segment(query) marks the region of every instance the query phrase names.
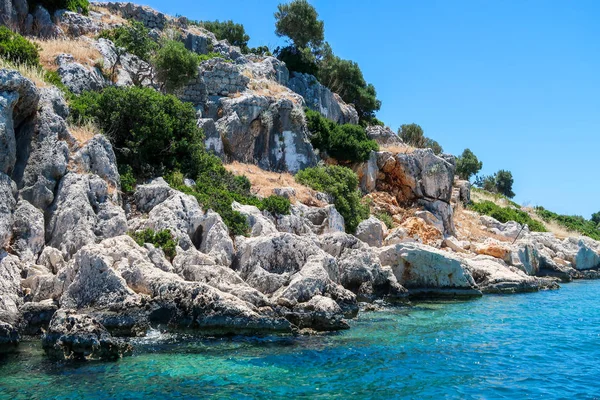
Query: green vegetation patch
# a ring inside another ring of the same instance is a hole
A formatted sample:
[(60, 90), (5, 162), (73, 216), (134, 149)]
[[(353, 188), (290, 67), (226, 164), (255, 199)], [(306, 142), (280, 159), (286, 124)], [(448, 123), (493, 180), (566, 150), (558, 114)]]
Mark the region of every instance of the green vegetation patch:
[(45, 8), (51, 13), (55, 12), (53, 11), (64, 9), (75, 12), (80, 12), (81, 14), (88, 15), (90, 5), (88, 0), (28, 0), (30, 12), (34, 11), (36, 6), (39, 5)]
[(308, 168), (299, 172), (296, 176), (296, 181), (312, 188), (318, 191), (324, 192), (330, 195), (334, 198), (334, 204), (337, 210), (344, 218), (347, 232), (354, 233), (359, 223), (363, 220), (368, 218), (370, 213), (367, 205), (362, 202), (361, 194), (358, 188), (359, 181), (357, 175), (349, 168), (338, 166), (319, 166), (312, 168)]
[(535, 211), (545, 222), (555, 222), (569, 230), (574, 231), (591, 238), (595, 240), (600, 240), (600, 225), (592, 220), (588, 220), (581, 216), (575, 216), (561, 215), (548, 210), (542, 207), (536, 207)]
[(131, 235), (139, 246), (144, 246), (145, 243), (149, 243), (157, 247), (162, 249), (168, 259), (171, 260), (176, 256), (176, 241), (172, 234), (168, 229), (162, 230), (157, 232), (151, 229), (146, 229), (141, 231), (135, 232)]
[(544, 225), (538, 221), (532, 219), (528, 213), (520, 210), (509, 207), (501, 207), (488, 200), (477, 203), (472, 203), (468, 208), (481, 214), (487, 215), (503, 223), (510, 221), (514, 221), (520, 224), (527, 224), (530, 230), (536, 232), (545, 232), (547, 231)]
[(19, 34), (11, 31), (7, 26), (0, 26), (0, 57), (13, 63), (24, 64), (32, 66), (39, 66), (39, 46), (36, 44), (31, 42)]
[(380, 148), (374, 140), (370, 140), (364, 128), (358, 125), (347, 124), (339, 125), (327, 119), (317, 112), (310, 110), (305, 110), (308, 128), (312, 135), (311, 142), (315, 148), (325, 152), (330, 156), (340, 161), (359, 162), (367, 161), (370, 157), (371, 151), (376, 151)]

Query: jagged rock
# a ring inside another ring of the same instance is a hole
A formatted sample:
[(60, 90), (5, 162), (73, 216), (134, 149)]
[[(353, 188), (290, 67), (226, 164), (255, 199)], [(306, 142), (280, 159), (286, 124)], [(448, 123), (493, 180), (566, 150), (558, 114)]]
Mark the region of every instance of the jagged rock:
[(239, 47), (230, 45), (227, 40), (221, 40), (213, 44), (213, 51), (222, 55), (226, 59), (234, 61), (235, 64), (240, 65), (249, 63), (249, 61), (242, 53)]
[(283, 86), (288, 86), (290, 74), (284, 62), (281, 61), (274, 57), (267, 57), (257, 62), (253, 62), (245, 64), (244, 69), (249, 70), (254, 79), (264, 79), (276, 82)]
[(371, 125), (366, 128), (366, 131), (369, 138), (376, 141), (380, 146), (388, 147), (399, 146), (403, 145), (402, 139), (393, 131), (389, 127), (385, 126), (377, 125)]
[(0, 24), (4, 25), (10, 28), (11, 30), (18, 31), (23, 24), (26, 17), (28, 13), (28, 5), (26, 0), (2, 0), (0, 3)]
[(491, 217), (483, 215), (480, 219), (481, 224), (491, 233), (499, 235), (512, 239), (525, 236), (530, 232), (527, 226), (524, 227), (516, 222), (512, 221), (509, 221), (505, 223), (502, 223)]
[(43, 248), (45, 243), (45, 222), (43, 213), (28, 202), (24, 200), (20, 200), (17, 205), (14, 214), (13, 234), (12, 245), (13, 249), (22, 261), (27, 262), (35, 262)]
[(482, 243), (477, 243), (472, 246), (472, 249), (476, 254), (489, 256), (508, 262), (510, 261), (511, 252), (511, 248), (508, 243), (505, 243), (489, 238)]
[(415, 239), (411, 237), (407, 229), (403, 227), (398, 227), (390, 230), (383, 243), (384, 246), (386, 246), (403, 243), (408, 242), (415, 242)]
[(74, 37), (90, 34), (97, 34), (104, 28), (92, 18), (83, 15), (79, 13), (66, 10), (58, 10), (54, 15), (54, 17), (57, 21), (59, 25), (66, 29), (66, 33)]
[(469, 181), (461, 180), (455, 180), (453, 194), (454, 199), (453, 202), (456, 203), (460, 202), (464, 205), (468, 205), (471, 201), (471, 195), (470, 197), (471, 189), (471, 185)]
[(23, 332), (27, 335), (37, 335), (42, 333), (47, 330), (53, 316), (58, 309), (58, 306), (56, 302), (52, 300), (47, 300), (39, 302), (26, 302), (20, 309), (23, 319)]
[(545, 281), (527, 275), (516, 268), (507, 266), (493, 258), (488, 256), (480, 256), (474, 259), (466, 261), (467, 268), (471, 273), (475, 281), (483, 293), (514, 293), (533, 292), (542, 289), (550, 289), (559, 287), (552, 281)]
[(164, 29), (168, 21), (168, 17), (164, 14), (154, 10), (147, 6), (137, 5), (133, 3), (117, 2), (108, 2), (106, 3), (97, 3), (95, 6), (107, 8), (112, 14), (116, 14), (128, 20), (132, 19), (141, 22), (147, 29), (157, 29), (161, 31)]
[(216, 125), (222, 139), (226, 155), (233, 160), (249, 163), (254, 163), (267, 170), (296, 172), (302, 169), (316, 165), (316, 156), (308, 138), (308, 132), (300, 100), (286, 97), (272, 98), (248, 92), (244, 92), (238, 97), (221, 99), (223, 117), (217, 121)]
[(443, 244), (447, 247), (458, 253), (468, 253), (463, 244), (456, 237), (452, 236), (449, 236), (444, 238), (444, 240)]
[(10, 175), (12, 174), (17, 158), (17, 143), (15, 130), (20, 128), (20, 125), (34, 114), (37, 108), (39, 100), (39, 93), (34, 84), (29, 80), (20, 75), (18, 72), (5, 69), (0, 69), (0, 103), (0, 172)]
[(109, 140), (103, 135), (97, 135), (84, 144), (82, 148), (73, 155), (73, 160), (86, 172), (95, 174), (106, 181), (112, 189), (120, 190), (120, 176), (118, 171), (116, 157)]
[(576, 256), (574, 265), (576, 269), (581, 271), (585, 270), (594, 269), (600, 268), (600, 244), (596, 242), (582, 238), (578, 243), (579, 249)]
[(116, 46), (108, 39), (101, 38), (94, 44), (102, 56), (104, 61), (104, 66), (107, 70), (116, 72), (115, 85), (128, 87), (131, 86), (147, 86), (151, 87), (155, 86), (153, 82), (155, 75), (154, 71), (149, 63), (132, 54), (126, 52), (122, 49), (117, 50)]
[(33, 302), (39, 302), (47, 300), (57, 300), (61, 298), (65, 289), (66, 282), (72, 279), (73, 271), (66, 269), (55, 274), (45, 266), (37, 265), (30, 265), (23, 269), (21, 285), (23, 289), (27, 294), (26, 299)]
[(338, 258), (348, 249), (361, 249), (366, 247), (367, 245), (354, 236), (343, 232), (333, 232), (318, 237), (318, 241), (317, 243), (322, 250), (336, 258)]
[(205, 32), (197, 30), (193, 32), (187, 30), (183, 30), (183, 41), (186, 48), (191, 51), (198, 54), (209, 54), (209, 48), (217, 41), (213, 34), (209, 32)]
[(61, 360), (106, 360), (117, 359), (131, 354), (133, 349), (130, 344), (120, 339), (113, 338), (104, 326), (88, 315), (80, 314), (75, 311), (61, 309), (55, 313), (50, 323), (49, 328), (42, 338), (42, 346), (50, 358)]
[(160, 204), (169, 198), (174, 192), (163, 178), (157, 178), (146, 184), (137, 186), (134, 195), (135, 202), (138, 210), (144, 213), (150, 212), (156, 205)]
[(388, 300), (402, 300), (408, 296), (408, 292), (399, 284), (390, 267), (382, 267), (377, 255), (369, 249), (365, 248), (345, 250), (339, 258), (338, 263), (341, 273), (340, 278), (340, 282), (344, 288), (348, 289), (357, 294), (359, 300), (366, 301), (373, 301), (384, 297)]
[(325, 207), (310, 207), (299, 203), (292, 206), (290, 215), (278, 216), (276, 223), (277, 229), (281, 232), (293, 233), (299, 235), (303, 235), (312, 234), (319, 235), (336, 232), (345, 232), (345, 225), (343, 217), (339, 213), (332, 204)]
[(73, 56), (68, 54), (62, 54), (57, 57), (56, 62), (58, 66), (58, 70), (57, 71), (63, 84), (69, 88), (74, 94), (80, 94), (86, 91), (99, 91), (109, 85), (99, 69), (95, 67), (87, 68), (76, 62)]
[(42, 251), (38, 259), (37, 263), (44, 266), (51, 272), (54, 274), (58, 273), (58, 271), (62, 269), (65, 264), (64, 258), (60, 250), (50, 246), (46, 246)]
[(16, 200), (16, 188), (14, 183), (8, 176), (1, 172), (0, 173), (0, 251), (9, 247), (12, 236), (13, 220), (14, 216), (13, 214), (17, 203)]
[(449, 253), (438, 250), (429, 246), (415, 243), (404, 243), (379, 249), (379, 257), (382, 265), (390, 266), (399, 283), (408, 290), (411, 296), (472, 297), (482, 295), (463, 260)]
[(379, 169), (378, 170), (377, 159), (378, 157), (376, 152), (371, 152), (369, 159), (365, 162), (359, 163), (352, 166), (353, 171), (356, 173), (359, 179), (359, 184), (360, 190), (364, 193), (370, 193), (375, 191), (377, 186), (377, 180)]
[(62, 94), (55, 88), (40, 89), (40, 109), (35, 120), (24, 124), (19, 130), (17, 141), (18, 157), (13, 174), (13, 178), (17, 184), (22, 198), (43, 211), (53, 202), (56, 188), (58, 183), (66, 172), (69, 158), (69, 149), (67, 141), (71, 139), (65, 120), (68, 109), (65, 104)]
[(425, 209), (429, 211), (440, 219), (442, 223), (442, 227), (441, 232), (447, 234), (452, 235), (456, 235), (456, 229), (454, 224), (453, 219), (454, 210), (451, 204), (440, 200), (431, 201), (425, 200), (420, 200), (419, 202)]
[(100, 308), (108, 308), (114, 305), (133, 304), (139, 302), (139, 297), (128, 287), (127, 283), (113, 267), (115, 260), (108, 256), (96, 252), (97, 248), (94, 244), (83, 248), (77, 252), (73, 260), (73, 268), (77, 273), (60, 300), (61, 307), (68, 309), (84, 309), (89, 307)]
[(202, 129), (205, 135), (205, 139), (204, 141), (206, 149), (222, 159), (225, 156), (223, 142), (221, 138), (220, 134), (217, 130), (214, 120), (210, 118), (198, 119), (198, 127)]
[(233, 242), (230, 237), (228, 229), (219, 214), (210, 209), (203, 217), (200, 224), (202, 235), (199, 250), (215, 259), (219, 265), (230, 266), (232, 262), (234, 250)]
[(60, 38), (64, 37), (64, 32), (59, 26), (54, 24), (51, 17), (50, 13), (43, 7), (41, 5), (37, 5), (33, 13), (33, 21), (32, 26), (34, 35), (44, 39), (53, 39)]
[(103, 239), (121, 235), (127, 231), (127, 221), (123, 209), (112, 201), (108, 183), (96, 175), (83, 175), (68, 173), (61, 181), (57, 191), (56, 199), (50, 210), (50, 217), (46, 234), (47, 243), (51, 246), (61, 250), (65, 259), (69, 258), (85, 245), (99, 241)]
[(273, 195), (279, 196), (285, 198), (289, 200), (293, 200), (296, 196), (297, 194), (295, 189), (291, 187), (279, 187), (273, 189)]
[(16, 256), (11, 255), (0, 249), (0, 321), (15, 326), (19, 319), (19, 313), (18, 309), (22, 301), (21, 285), (20, 285), (22, 265)]
[(236, 202), (235, 201), (232, 205), (233, 210), (239, 212), (246, 217), (247, 222), (251, 229), (250, 236), (255, 237), (260, 236), (264, 236), (277, 233), (278, 231), (274, 223), (260, 211), (257, 207), (249, 205), (242, 205)]
[(285, 313), (285, 317), (301, 329), (307, 328), (318, 331), (332, 331), (345, 329), (349, 329), (348, 323), (343, 319), (344, 315), (340, 306), (332, 299), (324, 296), (316, 295), (307, 302), (298, 304), (292, 310)]
[(10, 324), (0, 321), (0, 354), (13, 351), (18, 344), (20, 340), (20, 336), (16, 328)]
[(403, 210), (398, 203), (396, 198), (389, 193), (385, 192), (372, 192), (365, 196), (369, 199), (372, 214), (373, 213), (386, 213), (392, 216), (399, 214), (401, 214)]
[(308, 108), (319, 112), (325, 117), (339, 124), (358, 124), (358, 114), (353, 106), (345, 103), (338, 95), (334, 93), (328, 88), (319, 83), (317, 79), (312, 75), (299, 73), (294, 72), (287, 85), (291, 89), (302, 96)]
[(387, 236), (388, 230), (384, 223), (375, 217), (371, 216), (369, 218), (360, 222), (356, 230), (355, 236), (370, 246), (377, 247), (381, 247), (386, 236)]

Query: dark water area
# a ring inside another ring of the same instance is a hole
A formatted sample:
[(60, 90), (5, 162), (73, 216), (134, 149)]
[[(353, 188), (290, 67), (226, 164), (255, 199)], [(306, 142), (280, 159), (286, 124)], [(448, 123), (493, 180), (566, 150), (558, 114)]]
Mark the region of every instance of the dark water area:
[(600, 398), (600, 281), (587, 281), (564, 285), (560, 290), (509, 296), (490, 296), (467, 302), (419, 302), (408, 308), (389, 308), (384, 311), (361, 313), (349, 331), (318, 336), (211, 339), (153, 334), (135, 343), (135, 355), (113, 363), (90, 363), (62, 364), (46, 360), (38, 341), (23, 343), (17, 353), (0, 358), (0, 399), (206, 399), (282, 399), (286, 398), (327, 399), (399, 399), (426, 398), (431, 399)]

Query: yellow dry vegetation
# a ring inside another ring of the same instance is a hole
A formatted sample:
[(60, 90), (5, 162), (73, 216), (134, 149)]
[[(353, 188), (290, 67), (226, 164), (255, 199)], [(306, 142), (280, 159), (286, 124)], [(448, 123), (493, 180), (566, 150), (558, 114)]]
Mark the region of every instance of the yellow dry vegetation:
[(110, 12), (107, 8), (98, 5), (90, 4), (90, 10), (101, 14), (101, 22), (111, 25), (121, 25), (126, 24), (129, 22), (120, 15), (114, 14)]
[(457, 238), (460, 240), (467, 240), (473, 242), (482, 242), (487, 238), (492, 238), (504, 242), (510, 242), (513, 240), (500, 235), (494, 234), (482, 228), (480, 221), (480, 215), (476, 212), (465, 210), (462, 204), (456, 204), (454, 212), (454, 221), (457, 232)]
[(0, 58), (0, 68), (14, 70), (18, 72), (23, 76), (31, 80), (36, 86), (41, 88), (51, 86), (44, 80), (45, 76), (45, 72), (42, 68), (38, 67), (33, 67), (28, 65), (22, 64), (14, 64), (4, 59)]
[(401, 144), (403, 145), (396, 145), (380, 146), (380, 151), (386, 151), (395, 154), (401, 154), (399, 153), (408, 154), (415, 152), (415, 148), (411, 146), (406, 144)]
[(73, 56), (76, 62), (88, 66), (93, 66), (102, 60), (102, 56), (91, 41), (85, 38), (67, 39), (54, 39), (44, 40), (34, 38), (30, 39), (40, 46), (40, 61), (43, 67), (49, 70), (57, 71), (56, 57), (61, 54), (69, 54)]
[(69, 124), (68, 129), (72, 136), (76, 139), (80, 146), (84, 145), (96, 135), (100, 133), (100, 129), (96, 125), (89, 121), (82, 124)]
[(296, 194), (295, 198), (291, 199), (291, 203), (298, 202), (311, 206), (317, 206), (321, 207), (327, 205), (322, 201), (318, 200), (316, 196), (316, 191), (306, 186), (297, 183), (293, 175), (289, 173), (279, 173), (266, 171), (255, 165), (236, 162), (224, 165), (226, 169), (236, 175), (245, 175), (251, 183), (252, 187), (252, 193), (263, 197), (267, 197), (273, 194), (273, 188), (289, 187), (293, 188)]

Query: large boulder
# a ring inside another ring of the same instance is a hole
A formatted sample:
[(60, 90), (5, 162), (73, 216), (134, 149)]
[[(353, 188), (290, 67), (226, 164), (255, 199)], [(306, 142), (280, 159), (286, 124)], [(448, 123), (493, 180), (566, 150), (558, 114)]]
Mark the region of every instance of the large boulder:
[(273, 97), (256, 94), (252, 92), (245, 92), (237, 97), (221, 99), (223, 117), (217, 121), (216, 126), (223, 141), (225, 153), (229, 159), (237, 161), (256, 164), (266, 170), (297, 172), (302, 169), (316, 165), (317, 159), (309, 139), (302, 107), (301, 100), (292, 96)]
[(9, 254), (0, 249), (0, 321), (15, 326), (19, 320), (19, 313), (18, 309), (22, 302), (21, 282), (21, 277), (22, 265), (17, 257)]
[(104, 239), (124, 234), (127, 230), (127, 222), (124, 211), (117, 202), (118, 194), (110, 189), (106, 181), (96, 175), (81, 175), (69, 172), (61, 181), (57, 191), (55, 202), (49, 211), (50, 217), (46, 234), (47, 243), (51, 246), (61, 250), (65, 259), (69, 258), (85, 245), (98, 242)]
[(111, 144), (107, 137), (99, 134), (95, 136), (82, 146), (72, 157), (74, 163), (76, 164), (86, 172), (95, 174), (106, 181), (111, 189), (120, 191), (120, 176), (118, 171), (116, 158)]
[(371, 125), (366, 128), (366, 131), (369, 138), (376, 141), (380, 146), (387, 147), (401, 146), (403, 143), (402, 139), (393, 131), (389, 127), (385, 126), (377, 125)]
[(298, 73), (293, 73), (287, 84), (289, 88), (303, 97), (307, 107), (322, 114), (325, 117), (339, 124), (358, 124), (358, 114), (355, 108), (351, 105), (345, 103), (340, 96), (334, 93), (328, 88), (320, 83), (314, 76), (308, 74)]
[(477, 286), (463, 259), (449, 253), (424, 245), (416, 243), (404, 243), (385, 247), (379, 249), (379, 258), (382, 265), (390, 266), (399, 283), (406, 288), (411, 296), (456, 297), (474, 297), (481, 296), (481, 292)]
[(300, 203), (292, 205), (290, 215), (279, 216), (276, 221), (277, 230), (281, 232), (293, 233), (297, 235), (320, 235), (337, 232), (345, 232), (345, 224), (343, 216), (337, 211), (333, 205), (329, 205), (324, 207), (312, 207)]
[(123, 340), (112, 337), (105, 327), (89, 315), (78, 313), (72, 310), (61, 310), (54, 314), (48, 330), (42, 338), (42, 345), (49, 357), (59, 360), (110, 360), (117, 359), (132, 353), (132, 346)]
[[(115, 45), (108, 39), (101, 38), (94, 44), (102, 56), (104, 61), (104, 67), (111, 71), (115, 72), (115, 80), (114, 84), (118, 86), (155, 86), (153, 80), (155, 76), (155, 72), (149, 63), (132, 54), (117, 49)], [(99, 80), (97, 83), (101, 83)]]
[(108, 83), (98, 68), (94, 67), (89, 68), (77, 63), (72, 55), (66, 54), (62, 54), (57, 57), (56, 62), (58, 66), (58, 70), (57, 71), (63, 84), (69, 88), (74, 94), (80, 94), (86, 91), (99, 91), (108, 85)]
[(381, 221), (372, 215), (371, 217), (367, 219), (360, 222), (356, 230), (355, 236), (370, 246), (375, 247), (381, 247), (386, 236), (388, 232), (386, 225)]
[(14, 217), (12, 247), (21, 260), (25, 262), (35, 262), (37, 259), (45, 244), (45, 222), (43, 213), (28, 202), (24, 200), (20, 200), (17, 205), (15, 210)]

